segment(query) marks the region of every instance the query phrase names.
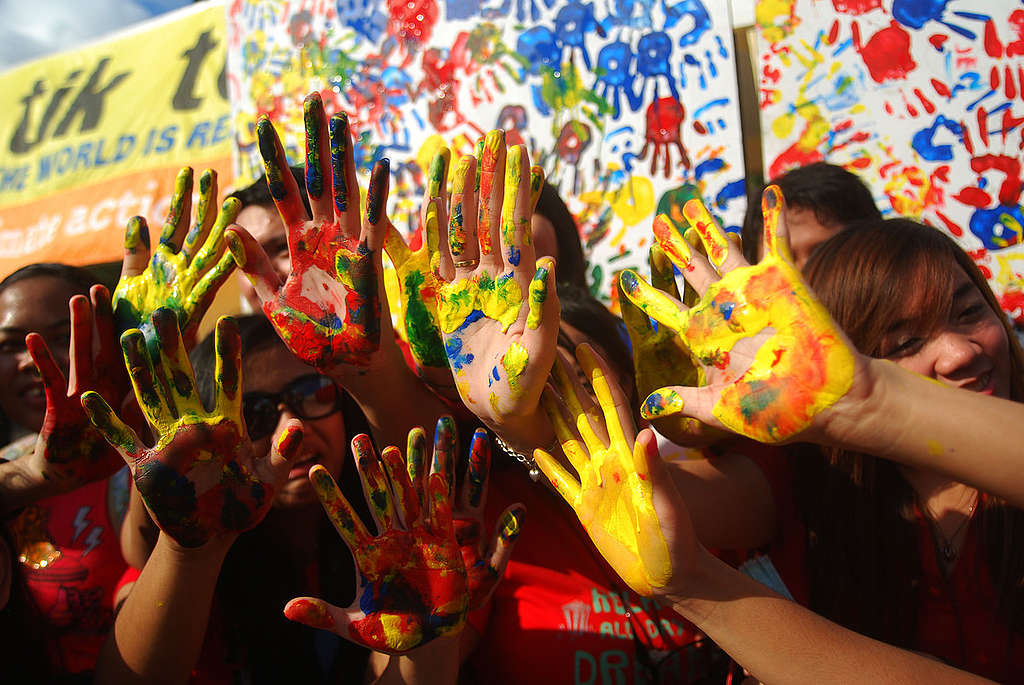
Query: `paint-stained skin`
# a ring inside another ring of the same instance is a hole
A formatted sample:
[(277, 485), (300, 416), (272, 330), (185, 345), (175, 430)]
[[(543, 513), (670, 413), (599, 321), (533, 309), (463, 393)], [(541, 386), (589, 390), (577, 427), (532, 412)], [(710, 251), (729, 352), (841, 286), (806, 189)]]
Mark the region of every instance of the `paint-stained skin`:
[[(307, 168), (307, 181), (333, 190), (334, 216), (309, 220), (287, 169), (283, 148), (270, 121), (264, 118), (258, 124), (260, 147), (273, 197), (287, 229), (292, 270), (282, 286), (274, 274), (268, 273), (256, 242), (233, 231), (228, 233), (228, 248), (262, 297), (264, 311), (289, 349), (304, 362), (326, 373), (340, 365), (365, 367), (379, 347), (381, 332), (379, 287), (374, 252), (369, 245), (370, 232), (355, 230), (357, 205), (349, 209), (347, 179), (354, 175), (348, 126), (343, 116), (332, 117), (329, 128), (317, 93), (309, 95), (305, 111), (307, 134), (307, 162), (320, 166), (316, 169)], [(385, 222), (384, 209), (389, 183), (389, 160), (383, 159), (375, 164), (368, 189), (366, 219), (372, 228)], [(330, 128), (331, 180), (327, 181), (321, 134)]]
[[(194, 222), (186, 234), (184, 228), (188, 221), (186, 208), (190, 205), (193, 182), (192, 170), (186, 166), (177, 176), (168, 216), (162, 228), (160, 242), (149, 256), (147, 266), (139, 273), (123, 273), (113, 293), (113, 306), (116, 325), (121, 332), (138, 327), (148, 334), (148, 321), (158, 307), (169, 307), (175, 311), (189, 346), (194, 343), (199, 324), (219, 288), (234, 269), (235, 263), (225, 249), (224, 231), (236, 218), (242, 206), (236, 198), (227, 198), (215, 214), (217, 189), (216, 172), (207, 169), (200, 177), (200, 197), (196, 207)], [(149, 253), (149, 231), (144, 217), (134, 217), (128, 223), (124, 243), (126, 257)], [(175, 244), (175, 235), (184, 235), (182, 246)]]
[(494, 202), (492, 195), (494, 191), (494, 177), (505, 151), (505, 132), (501, 130), (492, 130), (485, 136), (478, 159), (479, 177), (479, 196), (478, 237), (481, 257), (491, 255), (494, 249), (491, 233), (491, 218), (489, 206)]
[[(718, 380), (708, 382), (725, 386), (711, 413), (727, 428), (765, 443), (787, 440), (809, 426), (814, 416), (837, 401), (851, 386), (854, 368), (853, 356), (825, 310), (802, 282), (786, 243), (776, 236), (784, 200), (777, 186), (768, 187), (762, 201), (766, 257), (758, 265), (732, 270), (711, 286), (692, 310), (681, 309), (677, 301), (652, 288), (632, 272), (623, 272), (620, 281), (624, 293), (637, 306), (659, 322), (678, 332), (685, 345), (709, 374), (717, 367)], [(649, 397), (642, 412), (645, 418), (670, 415), (681, 409), (681, 398), (659, 392), (657, 397)], [(752, 337), (760, 343), (749, 368), (733, 370), (732, 353), (738, 342)]]
[(550, 267), (553, 262), (550, 258), (543, 258), (537, 261), (538, 268), (529, 286), (528, 293), (529, 311), (526, 325), (531, 329), (536, 330), (540, 324), (544, 305), (548, 295), (548, 275)]
[[(111, 475), (123, 465), (118, 453), (109, 446), (101, 434), (89, 421), (82, 408), (81, 397), (87, 391), (94, 391), (114, 402), (119, 402), (127, 388), (127, 378), (113, 345), (113, 321), (109, 294), (104, 286), (94, 286), (91, 293), (93, 308), (84, 296), (76, 296), (70, 300), (72, 342), (67, 353), (70, 363), (69, 384), (55, 362), (42, 336), (34, 332), (26, 336), (26, 346), (38, 370), (44, 389), (46, 407), (43, 421), (32, 456), (24, 458), (48, 481), (82, 485)], [(96, 355), (92, 351), (92, 329), (94, 316), (100, 338)]]
[[(122, 337), (122, 346), (137, 400), (157, 441), (153, 448), (147, 448), (98, 393), (90, 392), (84, 395), (81, 402), (92, 423), (129, 465), (136, 487), (160, 528), (184, 547), (199, 547), (216, 536), (242, 532), (255, 526), (269, 510), (275, 492), (268, 457), (255, 458), (241, 418), (241, 359), (237, 328), (231, 318), (222, 317), (216, 326), (216, 406), (207, 412), (196, 393), (194, 377), (177, 324), (175, 312), (161, 307), (153, 315), (158, 363), (153, 363), (140, 331), (131, 330)], [(276, 444), (285, 460), (297, 454), (302, 432), (290, 426)]]
[[(463, 627), (469, 604), (466, 570), (453, 528), (450, 479), (444, 474), (447, 461), (454, 462), (454, 454), (435, 455), (435, 464), (426, 478), (423, 473), (425, 442), (422, 429), (409, 434), (409, 464), (402, 459), (400, 451), (390, 446), (378, 460), (368, 436), (360, 435), (353, 440), (353, 452), (365, 491), (380, 532), (372, 536), (323, 466), (314, 466), (309, 478), (331, 522), (351, 551), (358, 570), (359, 584), (353, 604), (346, 608), (335, 607), (317, 598), (297, 598), (285, 606), (285, 615), (292, 620), (333, 631), (347, 639), (379, 652), (400, 653), (414, 649), (440, 636), (457, 634)], [(454, 449), (454, 427), (450, 420), (439, 423), (434, 448)]]
[[(653, 489), (647, 473), (646, 456), (642, 443), (629, 444), (619, 418), (610, 386), (604, 371), (588, 346), (579, 345), (576, 355), (595, 392), (603, 416), (584, 414), (578, 388), (561, 376), (550, 377), (560, 396), (575, 398), (575, 403), (562, 403), (549, 388), (542, 394), (542, 406), (551, 421), (563, 451), (578, 475), (578, 479), (563, 467), (548, 453), (539, 449), (533, 454), (538, 465), (559, 493), (573, 509), (598, 550), (629, 586), (642, 595), (648, 596), (668, 582), (673, 571), (667, 543), (662, 533), (653, 502)], [(599, 438), (599, 432), (607, 432), (608, 441)], [(563, 416), (563, 410), (568, 412), (573, 425)]]

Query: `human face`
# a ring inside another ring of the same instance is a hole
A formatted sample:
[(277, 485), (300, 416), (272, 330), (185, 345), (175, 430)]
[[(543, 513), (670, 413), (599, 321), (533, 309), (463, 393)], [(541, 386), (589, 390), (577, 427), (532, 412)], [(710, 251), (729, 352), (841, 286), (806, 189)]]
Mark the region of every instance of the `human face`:
[(960, 266), (954, 266), (953, 299), (947, 322), (940, 322), (934, 331), (917, 331), (913, 323), (897, 322), (886, 335), (881, 346), (882, 356), (903, 367), (951, 386), (1009, 399), (1011, 374), (1009, 346), (1006, 330), (997, 313), (993, 311), (979, 290)]
[(70, 317), (68, 301), (76, 294), (76, 290), (63, 280), (49, 276), (39, 276), (16, 282), (0, 293), (0, 406), (11, 421), (29, 430), (38, 432), (42, 425), (46, 407), (42, 381), (25, 345), (25, 335), (34, 331), (41, 335), (58, 366), (67, 377), (69, 370)]
[[(343, 416), (341, 410), (320, 419), (303, 421), (304, 435), (299, 455), (294, 459), (285, 483), (278, 490), (273, 506), (285, 508), (308, 505), (316, 502), (317, 498), (307, 478), (309, 469), (315, 464), (323, 464), (335, 478), (339, 478), (346, 449), (346, 434)], [(292, 381), (315, 371), (298, 360), (280, 344), (243, 356), (243, 380), (245, 392), (279, 392)], [(280, 420), (273, 434), (254, 442), (255, 449), (262, 454), (269, 452), (273, 441), (277, 440), (289, 419), (297, 418), (287, 406), (282, 403)]]
[[(235, 221), (247, 230), (262, 247), (270, 260), (272, 266), (282, 279), (286, 278), (291, 271), (290, 258), (287, 241), (287, 231), (275, 207), (258, 205), (251, 205), (242, 209)], [(257, 313), (262, 311), (262, 303), (251, 284), (244, 274), (239, 273), (242, 294)]]

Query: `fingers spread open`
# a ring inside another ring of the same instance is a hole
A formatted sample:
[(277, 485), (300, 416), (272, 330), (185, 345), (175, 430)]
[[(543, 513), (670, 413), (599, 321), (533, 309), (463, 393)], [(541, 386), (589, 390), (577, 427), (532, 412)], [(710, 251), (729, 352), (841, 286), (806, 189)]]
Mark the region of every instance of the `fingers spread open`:
[(390, 160), (385, 158), (376, 162), (372, 170), (367, 195), (366, 220), (364, 227), (364, 235), (370, 250), (377, 250), (382, 246), (389, 222), (386, 216), (386, 204), (389, 190), (390, 176)]
[(635, 433), (635, 429), (632, 412), (622, 389), (613, 381), (614, 377), (608, 364), (587, 342), (577, 346), (576, 356), (585, 372), (589, 378), (603, 412), (609, 438), (613, 443), (632, 444)]
[(430, 507), (427, 522), (428, 528), (433, 534), (446, 539), (454, 541), (455, 537), (454, 531), (451, 498), (450, 494), (452, 489), (451, 485), (443, 474), (435, 472), (430, 474), (427, 483), (427, 495)]
[(289, 601), (284, 608), (284, 616), (290, 620), (313, 628), (331, 631), (341, 635), (348, 634), (346, 627), (350, 621), (345, 611), (320, 599), (312, 597), (299, 597)]
[(69, 302), (71, 325), (71, 339), (69, 347), (69, 355), (70, 361), (67, 387), (69, 394), (78, 394), (93, 378), (92, 335), (92, 315), (89, 300), (81, 295), (75, 295)]
[(273, 302), (281, 285), (280, 278), (260, 244), (253, 238), (249, 232), (236, 224), (232, 224), (226, 232), (226, 241), (231, 254), (234, 261), (250, 281), (261, 301), (266, 305)]
[(211, 169), (205, 169), (201, 175), (199, 181), (199, 199), (194, 216), (194, 220), (184, 239), (181, 250), (187, 261), (191, 261), (198, 248), (204, 241), (217, 216), (216, 206), (218, 189), (217, 172)]
[(378, 529), (378, 535), (394, 527), (396, 521), (390, 485), (375, 452), (369, 437), (365, 434), (360, 434), (353, 438), (351, 445), (362, 485), (365, 498)]
[(697, 232), (704, 247), (708, 258), (713, 266), (721, 273), (725, 273), (739, 267), (748, 266), (740, 251), (725, 237), (725, 233), (700, 200), (696, 198), (688, 201), (683, 208), (683, 214)]
[[(441, 146), (432, 158), (428, 168), (427, 179), (423, 207), (433, 198), (440, 198), (441, 224), (446, 223), (446, 216), (448, 204), (448, 175), (451, 157), (451, 152), (446, 146)], [(425, 215), (420, 215), (421, 223), (425, 222)]]
[(501, 578), (512, 555), (512, 551), (524, 524), (526, 515), (526, 507), (519, 502), (510, 506), (501, 514), (495, 527), (494, 535), (487, 553), (487, 563), (494, 577)]
[(420, 510), (425, 510), (426, 505), (425, 490), (425, 485), (427, 473), (427, 444), (425, 432), (422, 427), (415, 427), (408, 432), (406, 456), (407, 470), (411, 484), (418, 499)]
[(215, 410), (217, 414), (241, 422), (242, 392), (241, 349), (237, 323), (232, 317), (224, 316), (218, 319), (215, 334), (215, 343), (216, 357), (215, 376), (217, 389)]
[[(454, 488), (455, 481), (454, 474), (458, 448), (456, 426), (451, 416), (444, 415), (439, 418), (435, 427), (433, 461), (430, 473), (441, 473), (445, 478), (446, 482), (450, 488)], [(451, 500), (453, 489), (446, 493)]]
[(529, 157), (524, 145), (517, 145), (509, 149), (507, 155), (501, 220), (500, 241), (505, 268), (510, 268), (522, 279), (532, 276), (536, 261), (532, 247), (530, 194)]
[(330, 222), (335, 217), (331, 194), (325, 191), (325, 181), (331, 152), (327, 122), (320, 93), (315, 91), (306, 96), (303, 106), (306, 154), (305, 161), (305, 183), (314, 222)]
[(27, 334), (25, 340), (26, 346), (40, 375), (46, 397), (47, 407), (51, 406), (67, 396), (67, 384), (63, 373), (54, 360), (42, 336), (35, 332)]
[(332, 183), (335, 219), (343, 228), (345, 235), (355, 236), (360, 229), (362, 220), (360, 209), (359, 187), (356, 178), (353, 149), (348, 116), (342, 111), (331, 116), (329, 123), (331, 150)]
[(499, 231), (504, 190), (505, 164), (505, 135), (503, 130), (491, 130), (485, 137), (479, 161), (481, 168), (480, 172), (478, 224), (478, 237), (480, 249), (481, 261), (495, 272), (502, 268), (502, 257), (498, 252), (500, 244)]
[(784, 217), (785, 201), (781, 190), (778, 186), (772, 185), (765, 189), (762, 198), (762, 206), (764, 233), (765, 256), (773, 255), (791, 265), (796, 264), (789, 243), (789, 236)]
[[(115, 379), (123, 378), (125, 371), (122, 358), (117, 346), (117, 340), (110, 295), (106, 287), (99, 285), (93, 285), (90, 291), (93, 311), (93, 318), (98, 345), (95, 360), (95, 367), (99, 373)], [(119, 382), (117, 387), (124, 387)]]
[(491, 456), (490, 442), (485, 430), (477, 429), (472, 438), (465, 480), (458, 506), (461, 512), (481, 512), (485, 504)]
[(310, 469), (309, 479), (328, 517), (356, 560), (357, 566), (364, 558), (364, 551), (372, 539), (364, 524), (341, 492), (330, 473), (324, 466), (317, 464)]
[(186, 299), (183, 309), (187, 316), (186, 327), (182, 332), (186, 339), (192, 339), (205, 313), (223, 284), (235, 269), (236, 263), (232, 254), (225, 252), (214, 266), (194, 286)]
[(191, 263), (190, 268), (196, 274), (202, 273), (221, 258), (225, 251), (226, 246), (224, 235), (226, 228), (234, 222), (241, 210), (241, 202), (236, 198), (227, 198), (223, 203), (213, 225)]
[(649, 263), (651, 271), (651, 284), (658, 289), (676, 299), (681, 301), (672, 263), (666, 253), (659, 246), (655, 245), (650, 247), (649, 256)]
[(191, 412), (205, 413), (195, 390), (194, 374), (178, 326), (178, 319), (174, 310), (161, 306), (154, 313), (152, 318), (157, 339), (160, 349), (161, 363), (164, 369), (170, 393), (171, 407), (178, 417)]
[(654, 333), (649, 317), (624, 294), (621, 284), (617, 278), (616, 285), (618, 291), (620, 311), (635, 356), (638, 347), (643, 341)]
[[(448, 272), (445, 265), (441, 274), (448, 280), (464, 278), (474, 270), (480, 258), (479, 246), (477, 237), (478, 199), (477, 193), (473, 190), (474, 178), (477, 172), (477, 160), (472, 155), (464, 155), (460, 160), (454, 173), (448, 225), (447, 248), (452, 260), (453, 272)], [(444, 249), (441, 257), (445, 255)]]
[(174, 189), (167, 215), (160, 235), (160, 244), (165, 246), (172, 252), (176, 252), (182, 244), (187, 231), (192, 201), (193, 171), (191, 167), (184, 167), (179, 172), (175, 180)]
[(570, 506), (574, 506), (579, 497), (580, 489), (580, 482), (574, 477), (550, 455), (543, 450), (537, 449), (534, 452), (534, 459), (537, 465), (551, 483), (556, 490)]
[(125, 361), (140, 408), (156, 434), (159, 435), (173, 423), (176, 417), (173, 410), (164, 396), (164, 390), (155, 376), (153, 364), (148, 351), (143, 333), (137, 329), (131, 329), (121, 336), (121, 345)]
[(408, 530), (419, 520), (420, 511), (419, 494), (413, 487), (407, 468), (406, 462), (402, 455), (401, 450), (394, 446), (388, 446), (382, 451), (381, 460), (394, 492), (394, 505), (397, 515)]

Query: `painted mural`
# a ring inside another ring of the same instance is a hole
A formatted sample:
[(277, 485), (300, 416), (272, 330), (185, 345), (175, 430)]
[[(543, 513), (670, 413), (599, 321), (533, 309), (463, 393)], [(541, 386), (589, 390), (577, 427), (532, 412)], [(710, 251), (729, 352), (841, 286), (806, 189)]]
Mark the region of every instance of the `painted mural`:
[(759, 70), (765, 173), (771, 177), (793, 166), (825, 159), (864, 176), (885, 214), (914, 217), (949, 233), (970, 253), (998, 293), (1005, 310), (1018, 322), (1024, 323), (1024, 217), (1021, 202), (1021, 151), (1024, 146), (1024, 2), (1014, 0), (760, 0), (756, 12), (759, 35)]
[(441, 142), (453, 148), (453, 156), (471, 152), (474, 141), (492, 127), (505, 128), (509, 144), (525, 143), (579, 221), (595, 294), (610, 301), (614, 273), (628, 267), (645, 267), (651, 220), (659, 206), (699, 192), (727, 227), (739, 225), (746, 201), (731, 25), (725, 0), (337, 0), (229, 0), (227, 5), (229, 44), (229, 85), (235, 128), (237, 174), (240, 180), (256, 178), (262, 171), (254, 130), (257, 114), (267, 112), (282, 130), (291, 160), (300, 161), (303, 143), (302, 98), (311, 90), (320, 90), (328, 112), (345, 110), (357, 137), (356, 164), (366, 174), (378, 158), (391, 158), (390, 216), (406, 231), (415, 230), (426, 165)]

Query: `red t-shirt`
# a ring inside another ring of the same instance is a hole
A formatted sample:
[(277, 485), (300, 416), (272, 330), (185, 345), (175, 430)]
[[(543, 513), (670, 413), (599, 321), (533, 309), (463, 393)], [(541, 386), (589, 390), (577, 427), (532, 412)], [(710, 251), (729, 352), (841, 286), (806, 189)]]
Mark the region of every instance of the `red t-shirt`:
[(481, 634), (481, 641), (464, 668), (491, 685), (510, 683), (620, 684), (649, 681), (642, 673), (644, 660), (660, 665), (656, 682), (688, 682), (702, 676), (702, 655), (714, 653), (720, 669), (729, 662), (706, 638), (700, 650), (692, 645), (701, 635), (675, 612), (630, 591), (594, 549), (572, 511), (542, 483), (532, 483), (524, 469), (509, 467), (492, 473), (486, 510), (487, 530), (493, 530), (494, 521), (509, 504), (522, 501), (527, 507), (525, 523), (507, 570), (489, 605), (469, 616), (470, 625)]
[(61, 655), (61, 670), (71, 673), (93, 670), (100, 649), (112, 624), (112, 605), (115, 588), (127, 566), (120, 552), (119, 530), (111, 510), (119, 505), (116, 482), (121, 475), (92, 483), (68, 493), (39, 501), (27, 507), (10, 525), (29, 591), (55, 639), (54, 645)]
[[(919, 609), (916, 650), (939, 658), (952, 665), (978, 675), (1002, 682), (1024, 682), (1024, 635), (1011, 633), (997, 612), (997, 598), (979, 541), (979, 527), (974, 520), (968, 525), (965, 541), (948, 581), (940, 571), (937, 553), (928, 521), (918, 510), (916, 516), (923, 575)], [(770, 483), (776, 507), (778, 535), (770, 553), (773, 563), (796, 600), (805, 605), (809, 605), (805, 553), (805, 529), (794, 504), (791, 458), (781, 449), (752, 450), (750, 456), (762, 469)]]

